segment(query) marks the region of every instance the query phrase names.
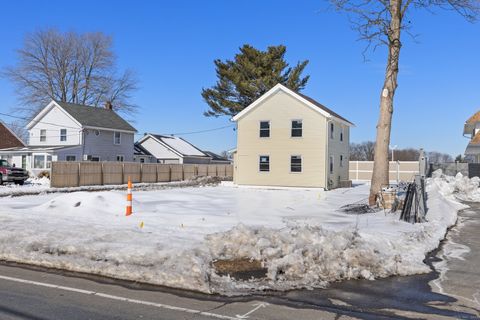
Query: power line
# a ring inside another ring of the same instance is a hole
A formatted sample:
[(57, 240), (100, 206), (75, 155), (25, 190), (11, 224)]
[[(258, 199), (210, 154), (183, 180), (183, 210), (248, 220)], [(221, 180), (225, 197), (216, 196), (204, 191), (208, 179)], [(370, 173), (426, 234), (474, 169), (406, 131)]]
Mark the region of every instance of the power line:
[(224, 126), (215, 128), (202, 130), (189, 132), (173, 133), (167, 134), (170, 135), (186, 135), (202, 133), (215, 131), (225, 129), (230, 127), (234, 127), (235, 125), (233, 124), (232, 124)]
[[(209, 129), (195, 131), (174, 133), (164, 134), (165, 135), (169, 135), (173, 136), (178, 135), (187, 135), (203, 133), (209, 132), (216, 131), (232, 127), (236, 127), (235, 126), (234, 124), (230, 124), (225, 126)], [(66, 129), (73, 129), (78, 130), (78, 128), (76, 127), (66, 126), (48, 122), (41, 121), (37, 121), (34, 123), (39, 124), (46, 124)], [(25, 117), (15, 116), (9, 114), (3, 113), (0, 112), (0, 115), (3, 116), (30, 122), (33, 120)], [(143, 136), (143, 134), (139, 133), (134, 134), (138, 136)], [(57, 130), (49, 129), (43, 129), (46, 130), (51, 131), (55, 131)]]
[[(0, 111), (0, 115), (13, 118), (16, 119), (27, 121), (29, 122), (33, 120), (25, 117), (14, 116), (9, 114), (1, 113)], [(46, 124), (56, 126), (63, 128), (75, 129), (79, 129), (78, 128), (74, 127), (60, 125), (53, 123), (46, 122), (40, 121), (36, 121), (36, 123)]]

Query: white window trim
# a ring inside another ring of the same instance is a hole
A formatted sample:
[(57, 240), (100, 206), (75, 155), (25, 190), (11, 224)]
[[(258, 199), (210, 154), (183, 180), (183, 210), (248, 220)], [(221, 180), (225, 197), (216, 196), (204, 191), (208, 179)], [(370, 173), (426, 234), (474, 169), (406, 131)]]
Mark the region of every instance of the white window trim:
[[(259, 138), (264, 139), (269, 139), (271, 136), (271, 121), (269, 120), (260, 120), (259, 123)], [(269, 131), (269, 136), (267, 137), (263, 137), (260, 135), (262, 131), (261, 124), (263, 122), (268, 122), (269, 126), (268, 133)]]
[[(45, 129), (40, 129), (40, 134), (39, 141), (42, 142), (46, 142), (47, 140), (47, 130)], [(44, 131), (44, 134), (42, 134), (42, 131)], [(42, 141), (42, 137), (44, 138)]]
[[(264, 154), (260, 154), (262, 155), (258, 155), (258, 172), (264, 174), (269, 173), (271, 172), (270, 159), (271, 161), (270, 156), (271, 155)], [(269, 170), (267, 171), (261, 171), (260, 168), (260, 163), (261, 157), (268, 157), (269, 163), (268, 161), (269, 166)]]
[[(68, 132), (66, 128), (61, 128), (60, 131), (60, 141), (62, 142), (66, 142), (67, 140), (67, 134)], [(65, 135), (62, 134), (62, 131), (65, 130)], [(63, 141), (62, 139), (63, 135), (65, 139)]]
[[(295, 139), (301, 139), (303, 138), (303, 119), (291, 119), (290, 124), (290, 138)], [(300, 121), (302, 124), (301, 132), (302, 134), (301, 136), (294, 136), (292, 135), (293, 127), (293, 121)]]
[[(290, 169), (290, 173), (295, 174), (299, 174), (303, 173), (303, 158), (302, 156), (297, 154), (292, 154), (294, 155), (290, 155)], [(292, 157), (300, 157), (301, 162), (300, 163), (300, 168), (301, 170), (297, 172), (296, 171), (292, 171), (291, 168), (292, 170)]]
[[(121, 145), (121, 139), (122, 135), (121, 132), (115, 131), (114, 132), (113, 137), (113, 141), (114, 145)], [(119, 137), (119, 143), (116, 143), (116, 136), (117, 132), (120, 136)]]

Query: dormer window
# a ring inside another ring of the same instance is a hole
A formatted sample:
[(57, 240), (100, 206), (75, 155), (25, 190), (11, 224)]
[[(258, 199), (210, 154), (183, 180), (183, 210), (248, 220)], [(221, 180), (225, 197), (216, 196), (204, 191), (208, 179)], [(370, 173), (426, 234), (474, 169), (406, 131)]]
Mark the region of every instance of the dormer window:
[(270, 121), (260, 121), (260, 131), (259, 135), (261, 138), (265, 138), (270, 137)]
[(40, 142), (46, 142), (46, 129), (41, 129), (40, 132)]

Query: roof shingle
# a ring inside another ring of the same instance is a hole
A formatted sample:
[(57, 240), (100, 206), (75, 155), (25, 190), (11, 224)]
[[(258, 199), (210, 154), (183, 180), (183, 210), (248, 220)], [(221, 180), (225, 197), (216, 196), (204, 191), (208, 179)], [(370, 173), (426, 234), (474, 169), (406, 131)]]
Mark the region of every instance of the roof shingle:
[(137, 130), (115, 112), (104, 108), (81, 105), (63, 102), (54, 101), (59, 105), (77, 121), (84, 126), (93, 127), (105, 128), (117, 130), (122, 130), (136, 132)]

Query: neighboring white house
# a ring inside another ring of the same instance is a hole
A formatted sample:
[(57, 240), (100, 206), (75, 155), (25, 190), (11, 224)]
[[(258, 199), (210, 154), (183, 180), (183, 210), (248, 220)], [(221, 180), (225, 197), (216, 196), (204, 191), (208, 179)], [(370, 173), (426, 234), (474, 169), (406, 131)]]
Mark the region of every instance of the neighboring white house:
[(349, 131), (352, 123), (316, 101), (306, 96), (295, 92), (282, 85), (278, 84), (238, 114), (231, 119), (237, 123), (237, 147), (234, 153), (234, 183), (242, 185), (254, 185), (334, 188), (342, 185), (343, 180), (347, 186), (349, 171)]
[(17, 166), (23, 167), (35, 175), (44, 170), (49, 170), (51, 161), (133, 161), (134, 149), (134, 135), (137, 130), (112, 110), (111, 104), (107, 104), (105, 108), (99, 108), (55, 101), (53, 101), (43, 108), (27, 126), (29, 142), (26, 147), (9, 148), (0, 150), (0, 157), (5, 158)]
[(146, 162), (147, 160), (146, 156), (150, 155), (153, 156), (152, 162), (167, 164), (209, 164), (212, 158), (187, 141), (179, 137), (146, 133), (136, 144), (138, 150), (144, 150), (144, 154), (140, 154), (136, 155), (136, 161), (141, 162), (141, 161)]

